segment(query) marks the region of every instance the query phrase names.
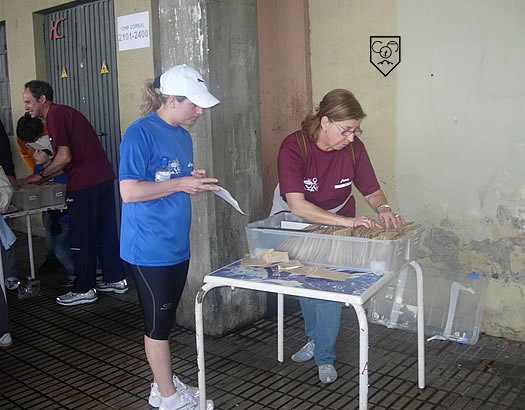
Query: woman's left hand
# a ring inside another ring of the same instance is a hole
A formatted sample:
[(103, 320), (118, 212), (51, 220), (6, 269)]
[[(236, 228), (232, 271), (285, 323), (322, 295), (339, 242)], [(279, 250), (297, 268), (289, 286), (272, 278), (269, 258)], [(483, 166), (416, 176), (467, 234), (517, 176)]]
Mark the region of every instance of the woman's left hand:
[(405, 222), (404, 218), (401, 215), (393, 213), (391, 210), (380, 211), (378, 219), (382, 227), (387, 229), (394, 228), (398, 228), (404, 224)]
[(202, 169), (196, 169), (192, 171), (191, 174), (194, 177), (201, 178), (205, 178), (207, 174), (206, 175), (206, 170)]

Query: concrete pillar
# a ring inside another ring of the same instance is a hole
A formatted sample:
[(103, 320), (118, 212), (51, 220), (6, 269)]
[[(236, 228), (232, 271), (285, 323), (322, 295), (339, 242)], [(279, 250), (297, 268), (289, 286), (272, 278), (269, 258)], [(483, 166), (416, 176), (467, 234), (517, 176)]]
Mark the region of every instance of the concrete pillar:
[[(191, 241), (192, 256), (188, 281), (177, 314), (177, 323), (186, 328), (194, 329), (194, 298), (205, 275), (215, 269), (242, 257), (247, 251), (244, 227), (249, 221), (263, 218), (260, 142), (259, 92), (256, 0), (235, 0), (223, 1), (201, 0), (159, 0), (160, 44), (160, 73), (174, 65), (185, 63), (192, 66), (201, 72), (207, 81), (210, 91), (221, 100), (221, 104), (207, 112), (190, 130), (194, 143), (194, 163), (196, 167), (207, 169), (208, 175), (218, 177), (222, 186), (229, 190), (249, 216), (243, 216), (211, 193), (198, 195), (192, 198), (193, 214)], [(229, 288), (212, 291), (207, 297), (204, 308), (205, 332), (211, 335), (220, 335), (254, 321), (266, 313), (266, 296), (255, 292), (235, 290), (233, 294)]]
[(284, 137), (298, 129), (305, 116), (312, 111), (309, 34), (308, 0), (257, 0), (259, 55), (260, 60), (259, 71), (260, 75), (262, 155), (264, 202), (266, 213), (270, 211), (275, 186), (277, 182), (277, 157), (279, 148)]

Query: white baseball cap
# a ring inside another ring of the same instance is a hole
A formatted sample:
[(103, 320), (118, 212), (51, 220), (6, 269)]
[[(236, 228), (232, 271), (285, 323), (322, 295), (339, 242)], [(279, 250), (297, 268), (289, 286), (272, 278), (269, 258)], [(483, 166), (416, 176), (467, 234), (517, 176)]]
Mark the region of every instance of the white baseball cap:
[(33, 148), (37, 150), (44, 150), (44, 149), (49, 151), (52, 153), (54, 152), (51, 144), (49, 136), (45, 135), (40, 137), (35, 141), (31, 143), (27, 143), (26, 145)]
[(202, 108), (210, 108), (221, 102), (209, 92), (201, 75), (193, 68), (184, 64), (175, 66), (164, 73), (160, 76), (160, 85), (159, 89), (162, 94), (172, 96), (183, 96), (187, 98), (196, 105)]

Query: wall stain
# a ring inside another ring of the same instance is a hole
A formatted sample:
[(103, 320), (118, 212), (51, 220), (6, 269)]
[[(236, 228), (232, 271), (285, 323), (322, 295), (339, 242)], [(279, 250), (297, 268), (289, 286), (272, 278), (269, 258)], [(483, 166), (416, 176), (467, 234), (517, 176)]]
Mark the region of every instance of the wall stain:
[[(475, 271), (485, 276), (505, 282), (516, 282), (525, 283), (525, 210), (521, 209), (516, 212), (511, 212), (507, 207), (499, 206), (495, 215), (486, 222), (491, 226), (490, 238), (469, 240), (461, 237), (467, 235), (459, 230), (470, 229), (468, 225), (462, 228), (447, 218), (443, 218), (439, 226), (432, 227), (424, 242), (424, 246), (420, 249), (419, 257), (430, 259), (430, 264), (452, 272), (464, 272)], [(470, 232), (471, 236), (476, 234)]]

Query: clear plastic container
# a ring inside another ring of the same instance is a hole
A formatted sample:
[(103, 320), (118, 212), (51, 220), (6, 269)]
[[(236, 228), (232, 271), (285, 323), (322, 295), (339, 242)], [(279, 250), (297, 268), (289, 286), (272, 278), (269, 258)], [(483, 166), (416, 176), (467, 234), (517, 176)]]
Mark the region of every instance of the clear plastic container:
[(276, 250), (288, 252), (290, 259), (297, 259), (306, 264), (317, 265), (336, 268), (358, 270), (368, 272), (389, 273), (398, 271), (400, 268), (416, 258), (418, 247), (424, 228), (421, 227), (409, 232), (400, 239), (392, 240), (377, 240), (353, 237), (309, 233), (298, 230), (282, 229), (280, 224), (284, 221), (305, 222), (304, 220), (288, 212), (282, 212), (266, 219), (250, 223), (245, 227), (250, 254), (253, 258), (262, 250), (272, 248)]
[[(474, 273), (462, 274), (448, 274), (429, 268), (423, 268), (424, 300), (424, 324), (425, 334), (439, 340), (449, 340), (465, 344), (476, 344), (478, 340), (485, 302), (487, 280), (478, 274)], [(368, 317), (371, 322), (384, 325), (388, 327), (407, 330), (417, 332), (417, 298), (415, 274), (411, 268), (397, 276), (371, 298), (368, 310)]]

